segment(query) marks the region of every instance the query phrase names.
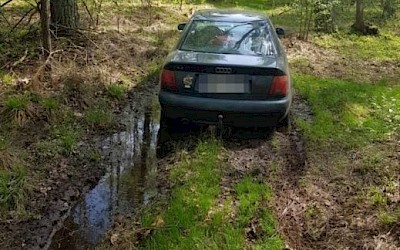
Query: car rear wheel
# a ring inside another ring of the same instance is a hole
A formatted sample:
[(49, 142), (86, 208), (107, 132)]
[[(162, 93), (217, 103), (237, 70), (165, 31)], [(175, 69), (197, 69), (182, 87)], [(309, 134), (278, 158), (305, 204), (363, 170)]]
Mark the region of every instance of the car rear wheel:
[(176, 120), (171, 118), (167, 117), (164, 111), (161, 111), (160, 118), (160, 129), (163, 129), (168, 131), (174, 128), (180, 127)]
[(166, 115), (165, 111), (161, 111), (160, 122), (160, 129), (162, 129), (165, 131), (173, 133), (187, 133), (195, 130), (198, 126), (192, 122), (186, 119), (186, 123), (184, 119), (176, 119), (170, 118)]
[(278, 124), (277, 126), (277, 130), (278, 132), (282, 132), (285, 133), (290, 131), (291, 129), (291, 113), (289, 112), (286, 116), (286, 117), (281, 120)]

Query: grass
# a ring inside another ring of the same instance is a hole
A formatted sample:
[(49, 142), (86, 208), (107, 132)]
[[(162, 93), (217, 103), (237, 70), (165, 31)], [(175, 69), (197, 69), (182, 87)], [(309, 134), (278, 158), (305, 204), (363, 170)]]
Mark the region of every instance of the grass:
[(21, 111), (26, 110), (30, 101), (26, 95), (10, 95), (12, 96), (8, 96), (5, 101), (4, 104), (6, 111)]
[(8, 138), (5, 136), (0, 135), (0, 170), (6, 171), (4, 170), (10, 170), (12, 166), (15, 162), (15, 156), (11, 149), (11, 146)]
[[(0, 135), (7, 134), (7, 143), (0, 142), (0, 169), (4, 174), (13, 173), (14, 166), (19, 164), (14, 159), (20, 159), (22, 154), (26, 155), (27, 175), (25, 179), (28, 184), (47, 183), (42, 179), (41, 171), (52, 171), (52, 167), (56, 168), (61, 158), (76, 157), (78, 142), (86, 140), (99, 131), (107, 132), (113, 129), (115, 123), (114, 108), (120, 108), (127, 93), (144, 83), (154, 82), (158, 75), (160, 58), (165, 56), (178, 32), (174, 27), (178, 19), (183, 19), (177, 10), (164, 6), (158, 6), (150, 11), (139, 7), (140, 2), (118, 2), (118, 9), (115, 2), (105, 1), (98, 28), (101, 32), (93, 36), (89, 34), (90, 40), (94, 42), (89, 44), (62, 38), (53, 41), (54, 52), (52, 63), (51, 82), (39, 75), (38, 89), (32, 90), (32, 77), (41, 64), (38, 35), (37, 14), (31, 21), (31, 25), (24, 25), (28, 18), (12, 33), (6, 22), (0, 22), (0, 34), (5, 38), (0, 43), (0, 65), (4, 66), (0, 71)], [(3, 13), (11, 23), (11, 28), (30, 7), (25, 1), (16, 0), (6, 6)], [(85, 156), (94, 163), (102, 157), (95, 149)], [(88, 14), (82, 8), (81, 17), (85, 21)], [(38, 162), (42, 162), (46, 170), (36, 168)], [(24, 60), (17, 65), (12, 64), (22, 58)], [(90, 56), (85, 52), (92, 51)], [(63, 184), (70, 186), (72, 182)], [(36, 167), (29, 168), (30, 164)]]
[[(130, 228), (134, 225), (128, 221), (126, 226), (128, 228), (121, 229), (119, 237), (121, 241), (112, 246), (116, 248), (132, 248), (140, 241), (138, 248), (151, 249), (243, 249), (250, 246), (254, 249), (282, 249), (283, 243), (275, 228), (275, 219), (268, 207), (268, 205), (272, 198), (272, 192), (268, 185), (249, 176), (242, 178), (236, 183), (231, 184), (233, 188), (231, 193), (222, 195), (221, 180), (228, 166), (223, 157), (225, 151), (219, 142), (212, 139), (206, 139), (198, 144), (194, 152), (180, 151), (180, 160), (171, 167), (168, 179), (172, 186), (171, 194), (168, 198), (146, 207), (141, 215), (141, 228)], [(137, 232), (144, 230), (147, 237), (141, 239), (137, 239)], [(104, 249), (109, 247), (103, 245)]]
[(378, 61), (400, 61), (400, 52), (398, 49), (400, 45), (400, 37), (393, 35), (390, 33), (385, 33), (380, 36), (361, 36), (350, 34), (336, 33), (338, 34), (328, 34), (317, 36), (313, 40), (316, 44), (325, 48), (334, 49), (338, 51), (338, 52), (351, 58), (355, 58)]
[(32, 103), (28, 94), (13, 94), (15, 95), (10, 95), (6, 97), (2, 104), (3, 104), (3, 108), (0, 113), (4, 117), (5, 117), (7, 121), (20, 127), (24, 126), (28, 122), (29, 122), (34, 115), (34, 109)]
[(0, 218), (4, 217), (11, 212), (17, 215), (25, 214), (25, 202), (27, 194), (27, 173), (25, 168), (18, 166), (20, 167), (15, 167), (10, 171), (0, 170)]
[(37, 146), (40, 154), (49, 156), (53, 155), (54, 156), (61, 152), (68, 154), (73, 153), (76, 148), (78, 141), (79, 143), (80, 136), (82, 132), (79, 128), (70, 124), (65, 124), (63, 125), (56, 126), (51, 130), (52, 139), (44, 140), (40, 142)]
[(12, 85), (12, 84), (14, 81), (14, 76), (11, 74), (6, 74), (0, 71), (0, 83), (2, 83), (6, 85)]
[[(368, 228), (375, 230), (381, 226), (394, 225), (399, 222), (395, 197), (398, 196), (398, 162), (396, 158), (396, 144), (400, 130), (400, 86), (393, 86), (382, 83), (378, 84), (359, 83), (334, 79), (319, 78), (307, 75), (298, 74), (294, 76), (296, 91), (309, 102), (314, 115), (312, 122), (299, 119), (295, 121), (301, 129), (306, 140), (308, 161), (308, 175), (303, 179), (305, 189), (311, 188), (318, 179), (330, 184), (322, 190), (331, 194), (344, 192), (348, 189), (352, 190), (351, 194), (346, 194), (344, 198), (352, 204), (357, 204), (356, 208), (348, 209), (343, 204), (342, 211), (349, 209), (350, 213), (343, 212), (343, 217), (360, 216), (375, 219), (368, 222)], [(318, 240), (321, 235), (317, 228), (318, 224), (314, 225), (312, 218), (316, 212), (311, 206), (305, 213), (305, 217), (311, 221), (308, 231), (316, 236), (314, 240)], [(341, 244), (335, 247), (340, 248)]]
[(127, 88), (125, 86), (117, 84), (111, 84), (105, 89), (107, 90), (107, 94), (111, 97), (119, 100), (123, 99), (124, 96), (126, 92)]
[(42, 99), (41, 100), (41, 104), (44, 109), (49, 112), (53, 112), (54, 111), (60, 107), (60, 105), (57, 99), (50, 97), (46, 97)]
[[(218, 152), (221, 148), (215, 143), (202, 143), (198, 147), (192, 160), (184, 159), (182, 164), (178, 165), (175, 170), (171, 172), (171, 181), (178, 186), (172, 192), (167, 211), (163, 214), (159, 215), (165, 222), (166, 230), (157, 230), (144, 244), (145, 248), (158, 249), (188, 249), (199, 244), (209, 244), (207, 239), (210, 234), (208, 234), (206, 225), (202, 226), (201, 222), (205, 220), (208, 212), (214, 204), (215, 200), (220, 192), (219, 182), (222, 169), (218, 169)], [(154, 220), (153, 215), (148, 216), (144, 216), (143, 226), (151, 226)], [(184, 231), (187, 237), (182, 237)]]
[(320, 79), (312, 76), (302, 75), (295, 75), (295, 85), (300, 95), (304, 96), (310, 103), (315, 116), (315, 123), (309, 123), (299, 120), (299, 124), (309, 139), (317, 144), (326, 146), (334, 144), (344, 149), (350, 149), (364, 146), (375, 140), (382, 141), (389, 139), (396, 135), (399, 131), (400, 127), (400, 86), (395, 86), (391, 87), (383, 85), (366, 84), (362, 84), (334, 79)]
[(385, 212), (381, 212), (378, 216), (379, 221), (383, 224), (385, 225), (392, 226), (396, 224), (396, 223), (400, 223), (400, 209), (397, 209), (397, 210), (391, 213)]
[(103, 105), (96, 105), (94, 106), (89, 108), (85, 113), (84, 119), (89, 126), (93, 128), (105, 128), (110, 127), (113, 123), (113, 114), (111, 109)]

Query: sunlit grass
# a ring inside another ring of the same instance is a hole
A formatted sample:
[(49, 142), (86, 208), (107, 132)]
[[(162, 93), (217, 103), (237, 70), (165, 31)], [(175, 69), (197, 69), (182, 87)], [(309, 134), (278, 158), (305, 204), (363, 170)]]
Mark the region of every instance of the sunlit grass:
[(315, 43), (325, 48), (329, 48), (334, 49), (350, 58), (355, 58), (372, 60), (383, 61), (400, 61), (400, 50), (398, 49), (400, 46), (400, 36), (394, 36), (390, 34), (383, 34), (380, 36), (363, 36), (344, 34), (338, 34), (328, 35), (328, 34), (315, 37), (313, 40)]
[(268, 207), (268, 203), (272, 196), (271, 190), (267, 184), (259, 181), (255, 181), (252, 177), (246, 177), (235, 185), (233, 194), (220, 198), (221, 190), (220, 183), (224, 169), (228, 167), (220, 160), (224, 157), (218, 157), (223, 153), (223, 149), (217, 141), (206, 141), (199, 144), (193, 155), (183, 154), (181, 161), (171, 169), (170, 180), (173, 184), (172, 194), (168, 201), (168, 208), (165, 210), (158, 208), (159, 213), (150, 212), (145, 214), (142, 221), (144, 227), (156, 224), (162, 217), (162, 225), (150, 236), (145, 240), (143, 247), (147, 249), (194, 249), (199, 248), (222, 249), (243, 249), (246, 245), (246, 237), (245, 228), (250, 228), (253, 222), (259, 225), (260, 231), (256, 232), (260, 234), (253, 246), (256, 249), (282, 249), (283, 244), (275, 228), (275, 219)]
[(11, 74), (6, 74), (0, 71), (0, 83), (2, 83), (6, 85), (10, 85), (14, 82), (14, 78), (16, 78)]
[(309, 160), (309, 167), (313, 172), (313, 176), (322, 176), (322, 178), (328, 178), (330, 182), (335, 183), (335, 177), (345, 179), (334, 185), (339, 189), (350, 186), (354, 191), (354, 195), (348, 195), (347, 199), (357, 202), (365, 215), (373, 215), (381, 225), (391, 225), (398, 222), (394, 197), (398, 194), (398, 165), (395, 156), (397, 151), (396, 146), (400, 129), (400, 87), (381, 84), (358, 83), (334, 79), (323, 79), (311, 76), (301, 75), (295, 75), (295, 86), (299, 93), (308, 100), (314, 115), (312, 122), (300, 119), (295, 120), (304, 134)]
[(400, 223), (400, 208), (395, 211), (391, 213), (385, 212), (383, 212), (379, 213), (378, 218), (381, 223), (385, 225), (392, 226), (393, 226), (397, 223)]
[[(205, 220), (208, 212), (213, 205), (217, 196), (220, 192), (219, 184), (221, 171), (218, 166), (218, 153), (221, 149), (217, 143), (204, 142), (199, 145), (191, 160), (187, 159), (173, 169), (171, 175), (171, 181), (177, 185), (172, 192), (168, 208), (165, 212), (160, 215), (167, 225), (166, 229), (157, 230), (145, 243), (145, 248), (154, 249), (186, 249), (198, 246), (207, 246), (209, 232), (206, 225), (200, 222)], [(154, 216), (144, 216), (143, 225), (150, 225), (154, 220)], [(182, 237), (184, 231), (186, 235)]]
[(21, 127), (31, 120), (34, 115), (34, 109), (31, 101), (29, 95), (25, 94), (17, 94), (11, 95), (6, 97), (2, 103), (3, 107), (0, 111), (0, 117), (3, 117), (3, 122), (6, 121)]
[(107, 93), (110, 97), (121, 100), (124, 96), (127, 90), (126, 86), (121, 85), (117, 84), (111, 84), (106, 88), (107, 92)]
[(310, 76), (300, 75), (295, 75), (295, 85), (301, 95), (308, 99), (315, 116), (315, 122), (311, 123), (299, 121), (299, 125), (303, 128), (307, 137), (313, 141), (320, 145), (336, 145), (345, 148), (361, 147), (367, 144), (372, 140), (385, 140), (396, 134), (400, 129), (399, 121), (400, 117), (400, 87), (396, 86), (392, 87), (381, 85), (363, 84), (333, 79), (321, 79)]

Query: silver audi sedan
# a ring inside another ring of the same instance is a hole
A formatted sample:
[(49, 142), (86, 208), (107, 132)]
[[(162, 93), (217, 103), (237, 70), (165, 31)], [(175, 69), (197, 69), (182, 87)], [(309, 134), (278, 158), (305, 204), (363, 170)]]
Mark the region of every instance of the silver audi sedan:
[(161, 107), (161, 124), (168, 127), (175, 126), (188, 122), (211, 124), (221, 123), (227, 125), (237, 127), (264, 127), (287, 126), (289, 122), (289, 112), (292, 101), (292, 84), (286, 55), (278, 36), (285, 34), (282, 28), (275, 29), (267, 16), (256, 12), (225, 10), (203, 10), (195, 13), (188, 23), (178, 24), (178, 29), (182, 31), (181, 36), (176, 46), (168, 55), (161, 70), (159, 100)]

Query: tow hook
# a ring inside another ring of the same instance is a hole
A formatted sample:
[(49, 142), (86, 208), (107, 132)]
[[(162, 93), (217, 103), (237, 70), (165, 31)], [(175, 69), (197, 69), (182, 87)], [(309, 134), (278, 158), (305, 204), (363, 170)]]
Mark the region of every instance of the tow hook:
[(224, 115), (220, 114), (218, 116), (218, 129), (219, 137), (223, 138), (222, 137), (223, 133), (223, 128), (224, 130), (223, 125), (223, 116)]

